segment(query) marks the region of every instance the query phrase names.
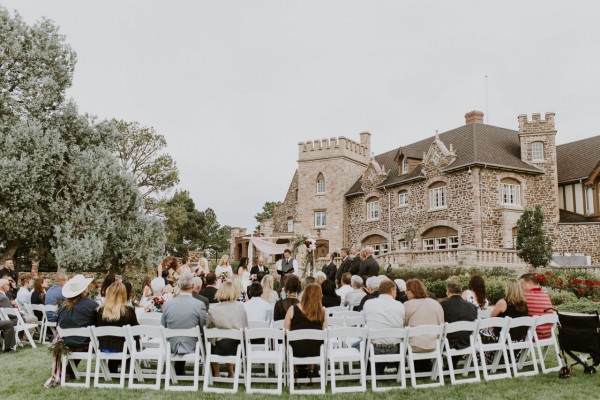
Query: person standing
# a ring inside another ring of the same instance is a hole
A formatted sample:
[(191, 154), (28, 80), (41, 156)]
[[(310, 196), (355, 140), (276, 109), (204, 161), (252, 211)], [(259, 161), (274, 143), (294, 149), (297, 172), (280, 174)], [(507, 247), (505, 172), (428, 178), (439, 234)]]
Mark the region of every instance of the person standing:
[(359, 275), (360, 263), (361, 265), (360, 249), (358, 245), (353, 245), (352, 250), (352, 258), (350, 263), (349, 272), (353, 275)]
[(341, 251), (341, 255), (342, 261), (336, 273), (336, 283), (338, 286), (341, 285), (341, 278), (343, 274), (350, 271), (351, 261), (352, 261), (350, 257), (349, 256), (349, 250), (346, 248), (342, 248)]
[(284, 249), (284, 257), (280, 260), (279, 260), (277, 269), (279, 274), (283, 275), (287, 275), (291, 274), (298, 275), (298, 261), (293, 258), (289, 249)]
[(337, 270), (337, 267), (333, 261), (333, 257), (331, 253), (326, 254), (326, 263), (322, 268), (322, 272), (326, 275), (326, 279), (330, 280), (335, 283), (335, 279)]
[[(15, 283), (18, 282), (18, 273), (15, 269), (14, 262), (12, 259), (9, 259), (4, 262), (4, 266), (0, 271), (0, 277), (2, 277), (8, 275)], [(13, 297), (13, 299), (16, 298), (17, 291), (16, 284), (15, 286), (11, 285), (11, 290)]]
[(365, 276), (370, 277), (379, 275), (379, 265), (377, 261), (373, 257), (373, 248), (370, 246), (366, 246), (363, 250), (363, 259), (360, 264), (358, 275), (362, 277)]
[(257, 265), (253, 266), (250, 271), (251, 277), (253, 281), (259, 280), (258, 276), (261, 272), (265, 277), (269, 272), (268, 268), (264, 265), (264, 258), (260, 255), (257, 259)]

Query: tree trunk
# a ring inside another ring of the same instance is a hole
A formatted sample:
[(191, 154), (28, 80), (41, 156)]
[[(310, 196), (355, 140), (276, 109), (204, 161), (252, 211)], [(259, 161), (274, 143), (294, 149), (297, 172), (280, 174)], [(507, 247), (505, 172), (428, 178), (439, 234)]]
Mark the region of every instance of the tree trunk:
[(7, 243), (6, 248), (3, 254), (1, 255), (0, 260), (0, 266), (2, 266), (6, 260), (14, 259), (13, 258), (17, 250), (23, 245), (24, 241), (25, 240), (19, 239), (15, 239), (17, 240), (9, 240)]

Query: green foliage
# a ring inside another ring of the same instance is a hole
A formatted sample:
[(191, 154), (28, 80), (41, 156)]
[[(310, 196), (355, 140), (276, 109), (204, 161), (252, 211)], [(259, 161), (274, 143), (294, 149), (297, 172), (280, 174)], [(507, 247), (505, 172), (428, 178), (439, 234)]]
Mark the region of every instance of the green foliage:
[(546, 291), (550, 298), (552, 304), (555, 306), (565, 303), (573, 302), (577, 301), (577, 296), (573, 293), (569, 291), (563, 291), (555, 289), (547, 289)]
[(544, 214), (541, 205), (536, 205), (534, 209), (526, 208), (517, 222), (517, 239), (516, 248), (518, 256), (526, 262), (530, 264), (535, 268), (547, 266), (552, 258), (552, 244), (550, 239), (546, 237), (543, 231)]
[(281, 204), (281, 202), (266, 202), (263, 206), (262, 211), (258, 213), (255, 215), (255, 219), (260, 223), (264, 221), (272, 218), (275, 207)]
[(587, 273), (572, 271), (566, 271), (554, 272), (553, 270), (549, 270), (542, 273), (536, 273), (536, 277), (540, 285), (549, 288), (572, 293), (577, 297), (585, 297), (593, 299), (600, 299), (600, 281), (597, 276)]
[(567, 312), (581, 313), (592, 314), (597, 311), (600, 311), (600, 302), (591, 301), (586, 299), (580, 299), (573, 301), (564, 303), (557, 306), (556, 308), (558, 311)]
[[(136, 183), (139, 187), (144, 198), (150, 195), (156, 195), (175, 186), (179, 181), (179, 174), (175, 162), (170, 155), (163, 153), (166, 144), (166, 140), (163, 135), (159, 134), (152, 128), (140, 126), (138, 122), (128, 122), (121, 120), (113, 120), (112, 122), (119, 134), (118, 151), (118, 156), (124, 168), (133, 174)], [(149, 205), (154, 204), (150, 201)]]
[(441, 298), (446, 297), (446, 287), (447, 281), (445, 280), (436, 280), (434, 281), (424, 281), (425, 285), (427, 288), (427, 290), (435, 294), (437, 298)]

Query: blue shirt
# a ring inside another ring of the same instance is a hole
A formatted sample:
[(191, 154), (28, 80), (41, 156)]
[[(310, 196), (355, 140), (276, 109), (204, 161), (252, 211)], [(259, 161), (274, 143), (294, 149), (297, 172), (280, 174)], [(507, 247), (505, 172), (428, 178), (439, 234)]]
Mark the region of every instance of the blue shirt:
[[(72, 308), (68, 309), (61, 307), (58, 312), (58, 325), (63, 329), (86, 327), (95, 324), (96, 312), (99, 304), (85, 296), (77, 302)], [(77, 347), (86, 346), (89, 342), (89, 338), (72, 336), (64, 338), (64, 341), (67, 346)]]
[[(62, 286), (57, 284), (56, 284), (47, 290), (45, 298), (45, 305), (55, 305), (59, 302), (64, 302), (65, 298), (62, 294)], [(47, 315), (48, 321), (52, 322), (56, 322), (56, 317), (53, 312), (48, 312)]]

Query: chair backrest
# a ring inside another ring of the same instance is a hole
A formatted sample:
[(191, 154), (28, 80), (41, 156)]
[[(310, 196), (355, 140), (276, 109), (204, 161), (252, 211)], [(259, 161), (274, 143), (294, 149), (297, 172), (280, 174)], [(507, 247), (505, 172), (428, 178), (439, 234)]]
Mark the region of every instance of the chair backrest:
[(162, 317), (162, 313), (158, 312), (136, 312), (136, 315), (139, 321), (140, 318), (155, 319), (156, 319), (160, 321)]
[(478, 328), (480, 332), (485, 329), (492, 328), (500, 328), (498, 342), (501, 343), (505, 342), (506, 338), (507, 330), (508, 330), (509, 318), (493, 317), (494, 318), (480, 319)]
[(353, 317), (362, 316), (362, 313), (357, 311), (337, 311), (339, 312), (334, 312), (333, 316), (336, 317), (341, 317), (348, 318)]
[(449, 334), (457, 332), (478, 332), (479, 320), (474, 321), (458, 321), (450, 323), (446, 322), (445, 325), (445, 334)]
[(204, 335), (206, 339), (224, 339), (243, 340), (243, 329), (231, 329), (209, 328), (204, 329)]
[(55, 305), (44, 305), (44, 312), (47, 313), (49, 312), (56, 313), (57, 309), (57, 306)]
[(330, 316), (334, 313), (339, 312), (348, 311), (348, 308), (345, 306), (332, 306), (334, 307), (330, 307), (326, 308), (326, 311), (329, 316)]
[(307, 340), (325, 340), (327, 336), (327, 331), (323, 330), (313, 329), (304, 329), (300, 330), (287, 331), (287, 337), (288, 341)]
[(397, 339), (403, 341), (406, 339), (408, 328), (386, 328), (384, 329), (369, 329), (368, 334), (368, 340), (385, 339)]
[(201, 340), (200, 326), (196, 326), (192, 328), (163, 328), (164, 339), (168, 339), (174, 337), (193, 337)]
[(337, 327), (341, 327), (345, 326), (345, 319), (344, 317), (330, 316), (332, 317), (328, 317), (327, 321), (328, 323), (328, 327), (332, 327), (330, 328)]
[(271, 322), (269, 321), (253, 320), (249, 320), (248, 323), (248, 327), (249, 329), (264, 328), (268, 328), (271, 326)]
[(163, 349), (165, 345), (164, 342), (164, 335), (162, 326), (134, 325), (135, 326), (126, 325), (125, 330), (127, 335), (127, 339), (129, 343), (129, 348), (132, 353), (137, 353), (136, 337), (141, 337), (147, 340), (154, 339), (160, 339), (157, 343), (159, 348)]
[(283, 330), (272, 328), (247, 328), (243, 331), (247, 341), (254, 339), (259, 339), (274, 340), (279, 341), (285, 339), (285, 334)]
[(353, 337), (354, 338), (365, 339), (368, 334), (368, 330), (364, 328), (360, 327), (342, 327), (340, 328), (332, 328), (327, 330), (327, 334), (328, 340), (339, 338)]
[(284, 320), (282, 319), (280, 320), (272, 321), (272, 326), (274, 329), (278, 329), (283, 330), (284, 326)]
[(365, 316), (361, 315), (357, 315), (359, 316), (351, 316), (346, 318), (346, 326), (352, 327), (353, 326), (364, 326), (366, 325), (366, 321)]
[(148, 326), (158, 327), (161, 326), (161, 320), (156, 318), (147, 318), (143, 317), (145, 318), (138, 318), (138, 321), (139, 325)]
[(4, 314), (7, 319), (10, 319), (10, 316), (13, 316), (17, 318), (18, 322), (18, 324), (23, 324), (24, 322), (20, 313), (17, 309), (11, 308), (4, 308), (2, 309), (4, 313)]
[(443, 335), (444, 331), (444, 325), (420, 325), (422, 326), (409, 327), (407, 337), (410, 338), (425, 335), (436, 335), (439, 339)]
[(90, 327), (70, 328), (61, 328), (59, 325), (57, 328), (59, 336), (63, 338), (66, 337), (73, 337), (71, 336), (82, 337), (91, 338), (92, 336)]
[(93, 335), (97, 338), (107, 336), (112, 336), (126, 338), (126, 332), (124, 326), (93, 326), (91, 328)]
[(535, 327), (537, 317), (530, 317), (529, 316), (525, 317), (509, 318), (508, 328), (525, 327)]

